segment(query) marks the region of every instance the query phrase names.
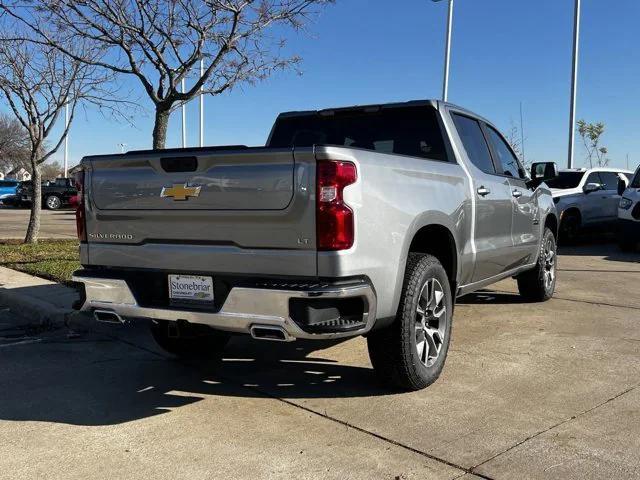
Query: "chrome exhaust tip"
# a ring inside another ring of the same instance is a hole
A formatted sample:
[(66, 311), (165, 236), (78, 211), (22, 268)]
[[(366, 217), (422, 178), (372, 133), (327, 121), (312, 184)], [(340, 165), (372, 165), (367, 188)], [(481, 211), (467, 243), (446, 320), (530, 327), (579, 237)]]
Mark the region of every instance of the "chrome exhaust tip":
[(106, 310), (94, 310), (93, 314), (96, 321), (104, 323), (117, 324), (123, 324), (127, 321), (115, 312)]
[(266, 325), (251, 325), (250, 330), (251, 335), (254, 339), (261, 340), (285, 342), (290, 342), (295, 340), (295, 338), (288, 334), (288, 332), (283, 328), (278, 326)]

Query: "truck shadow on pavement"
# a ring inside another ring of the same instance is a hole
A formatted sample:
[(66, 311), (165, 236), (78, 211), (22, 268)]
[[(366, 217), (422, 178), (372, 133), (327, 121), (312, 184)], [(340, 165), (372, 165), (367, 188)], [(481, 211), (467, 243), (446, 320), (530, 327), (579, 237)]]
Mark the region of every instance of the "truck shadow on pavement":
[(625, 252), (620, 250), (616, 243), (612, 242), (606, 238), (597, 238), (588, 243), (582, 242), (575, 245), (561, 245), (557, 253), (561, 256), (590, 256), (601, 257), (605, 260), (616, 262), (631, 263), (640, 263), (640, 247), (636, 247), (635, 251)]
[(307, 398), (366, 397), (394, 393), (380, 387), (371, 368), (339, 364), (325, 358), (315, 358), (314, 351), (336, 344), (301, 343), (260, 345), (251, 339), (233, 338), (222, 360), (206, 362), (182, 361), (157, 352), (145, 330), (139, 327), (123, 327), (131, 330), (118, 332), (119, 339), (109, 335), (90, 333), (71, 339), (66, 329), (23, 338), (14, 335), (10, 338), (0, 338), (0, 421), (37, 421), (91, 426), (120, 424), (165, 413), (216, 396), (271, 398)]
[(499, 305), (518, 304), (529, 303), (523, 297), (516, 293), (505, 292), (483, 289), (459, 298), (456, 303), (460, 305), (495, 304)]

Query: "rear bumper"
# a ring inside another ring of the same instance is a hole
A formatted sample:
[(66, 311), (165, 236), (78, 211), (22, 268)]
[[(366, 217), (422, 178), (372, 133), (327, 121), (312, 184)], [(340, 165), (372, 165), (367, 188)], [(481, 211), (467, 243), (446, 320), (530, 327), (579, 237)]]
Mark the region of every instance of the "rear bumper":
[[(145, 307), (139, 304), (126, 280), (114, 278), (102, 278), (88, 275), (85, 270), (74, 274), (72, 281), (84, 284), (85, 298), (80, 310), (89, 312), (98, 310), (116, 313), (120, 317), (132, 319), (143, 318), (178, 322), (183, 321), (207, 325), (216, 329), (238, 333), (251, 334), (253, 328), (277, 328), (286, 331), (286, 340), (303, 339), (326, 339), (352, 337), (365, 334), (373, 327), (376, 317), (376, 295), (371, 285), (365, 282), (359, 281), (352, 284), (326, 285), (301, 289), (233, 287), (229, 292), (221, 308), (216, 312), (189, 309)], [(311, 299), (338, 300), (351, 298), (362, 298), (364, 302), (363, 326), (354, 330), (328, 333), (311, 333), (304, 330), (290, 316), (290, 299)]]

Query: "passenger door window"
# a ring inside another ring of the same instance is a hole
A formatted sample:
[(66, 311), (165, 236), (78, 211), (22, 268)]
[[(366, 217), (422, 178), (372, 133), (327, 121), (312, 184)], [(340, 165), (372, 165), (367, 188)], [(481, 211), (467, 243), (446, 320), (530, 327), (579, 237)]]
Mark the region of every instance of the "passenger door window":
[(483, 172), (491, 174), (495, 174), (496, 170), (491, 157), (489, 149), (480, 125), (478, 121), (468, 117), (458, 114), (452, 113), (452, 117), (457, 130), (469, 158), (472, 163)]
[(591, 183), (602, 185), (603, 183), (598, 172), (592, 172), (587, 178), (584, 185)]
[(500, 168), (503, 174), (515, 178), (525, 179), (526, 175), (517, 158), (499, 133), (495, 129), (490, 126), (487, 126), (487, 130), (489, 134), (489, 138), (494, 150)]

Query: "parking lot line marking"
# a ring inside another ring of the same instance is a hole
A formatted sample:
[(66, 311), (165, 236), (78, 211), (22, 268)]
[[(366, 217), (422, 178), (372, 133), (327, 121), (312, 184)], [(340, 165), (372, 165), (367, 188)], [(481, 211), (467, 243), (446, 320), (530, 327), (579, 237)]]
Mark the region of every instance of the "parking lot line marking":
[(32, 339), (13, 342), (4, 344), (0, 344), (0, 348), (4, 348), (9, 347), (23, 345), (29, 344), (38, 343), (42, 341), (43, 340), (39, 338), (37, 339)]

